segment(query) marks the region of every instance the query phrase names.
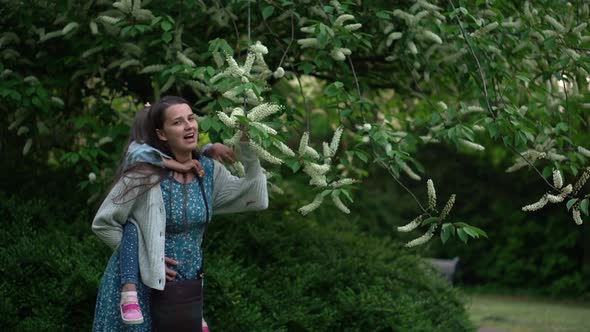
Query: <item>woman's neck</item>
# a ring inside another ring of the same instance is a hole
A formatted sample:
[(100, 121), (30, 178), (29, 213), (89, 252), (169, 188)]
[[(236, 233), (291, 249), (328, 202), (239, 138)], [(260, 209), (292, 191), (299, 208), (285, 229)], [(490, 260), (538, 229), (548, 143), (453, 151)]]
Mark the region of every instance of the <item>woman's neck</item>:
[(188, 161), (192, 160), (192, 152), (189, 152), (185, 153), (174, 153), (175, 159), (180, 163), (184, 163)]

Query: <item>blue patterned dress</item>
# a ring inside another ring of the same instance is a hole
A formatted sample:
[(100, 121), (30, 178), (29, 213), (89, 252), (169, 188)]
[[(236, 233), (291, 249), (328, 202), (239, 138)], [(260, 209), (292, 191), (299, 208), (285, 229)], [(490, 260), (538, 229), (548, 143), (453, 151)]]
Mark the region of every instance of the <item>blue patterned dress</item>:
[[(164, 201), (166, 215), (165, 256), (180, 262), (177, 266), (168, 266), (177, 272), (176, 280), (195, 279), (202, 263), (201, 243), (206, 221), (206, 211), (202, 193), (197, 178), (185, 185), (175, 180), (170, 175), (160, 184)], [(137, 286), (139, 301), (144, 317), (144, 323), (136, 325), (127, 325), (122, 322), (119, 309), (121, 286), (120, 281), (119, 248), (112, 254), (100, 283), (96, 304), (93, 331), (128, 331), (147, 332), (151, 331), (150, 289), (140, 282)], [(212, 216), (213, 170), (213, 160), (202, 157), (201, 161), (205, 174), (203, 182), (209, 208), (209, 215)], [(186, 224), (183, 209), (185, 196), (186, 198)], [(183, 194), (186, 185), (187, 195)]]

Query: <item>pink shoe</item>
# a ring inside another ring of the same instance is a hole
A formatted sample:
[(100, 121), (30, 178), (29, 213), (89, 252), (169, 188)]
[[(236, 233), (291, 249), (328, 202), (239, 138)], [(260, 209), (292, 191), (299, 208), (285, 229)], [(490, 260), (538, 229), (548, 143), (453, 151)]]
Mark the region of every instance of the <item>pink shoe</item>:
[(206, 322), (203, 318), (202, 320), (202, 332), (210, 332), (210, 331)]
[(121, 292), (121, 299), (120, 310), (122, 319), (124, 324), (130, 324), (130, 325), (143, 323), (144, 319), (138, 302), (137, 292), (133, 291), (127, 292)]

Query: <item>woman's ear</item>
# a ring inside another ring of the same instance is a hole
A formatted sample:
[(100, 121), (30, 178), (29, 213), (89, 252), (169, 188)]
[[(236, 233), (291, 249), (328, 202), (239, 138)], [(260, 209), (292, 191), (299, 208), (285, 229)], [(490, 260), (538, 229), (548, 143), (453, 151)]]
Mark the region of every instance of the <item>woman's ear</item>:
[(159, 139), (163, 141), (167, 141), (167, 138), (165, 134), (162, 130), (158, 129), (156, 129), (156, 132)]

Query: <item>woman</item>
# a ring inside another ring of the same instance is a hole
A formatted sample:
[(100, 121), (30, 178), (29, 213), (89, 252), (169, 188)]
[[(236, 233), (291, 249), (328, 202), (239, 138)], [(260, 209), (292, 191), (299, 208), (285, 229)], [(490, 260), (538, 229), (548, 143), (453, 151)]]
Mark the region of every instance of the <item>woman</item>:
[[(100, 207), (93, 222), (92, 229), (103, 241), (116, 250), (110, 259), (100, 284), (95, 311), (94, 331), (152, 331), (151, 302), (151, 290), (163, 290), (167, 282), (199, 279), (203, 262), (201, 243), (208, 216), (216, 214), (267, 209), (268, 197), (265, 178), (257, 158), (247, 143), (247, 137), (243, 137), (240, 145), (241, 159), (246, 171), (244, 178), (233, 177), (220, 163), (204, 157), (200, 158), (205, 174), (201, 182), (193, 173), (183, 174), (145, 165), (128, 169), (118, 180)], [(196, 118), (186, 100), (179, 97), (165, 97), (151, 107), (148, 121), (150, 126), (148, 144), (182, 163), (198, 157), (195, 150), (198, 134), (198, 125)], [(138, 229), (139, 249), (139, 262), (141, 281), (137, 288), (140, 305), (144, 310), (144, 323), (136, 325), (124, 325), (119, 318), (119, 287), (120, 275), (118, 246), (121, 240), (123, 224), (129, 219), (133, 220)], [(200, 330), (200, 321), (197, 321), (195, 330)]]

